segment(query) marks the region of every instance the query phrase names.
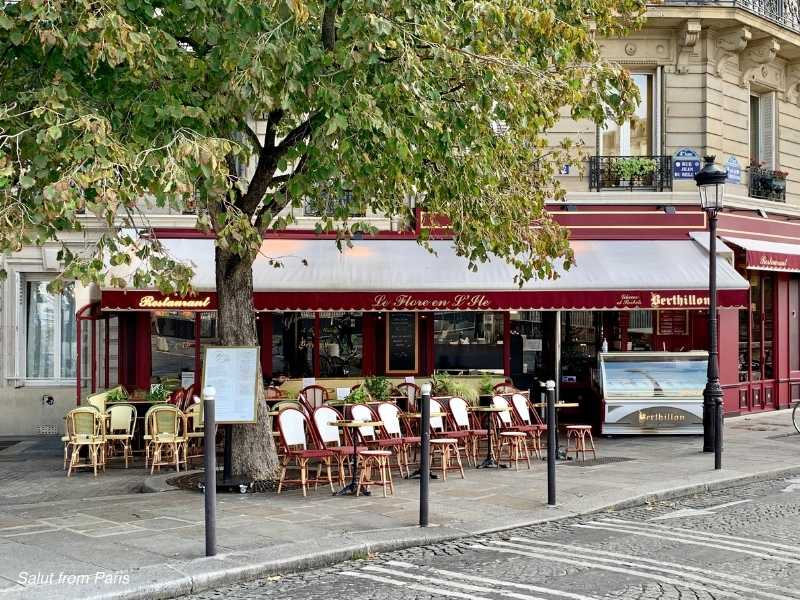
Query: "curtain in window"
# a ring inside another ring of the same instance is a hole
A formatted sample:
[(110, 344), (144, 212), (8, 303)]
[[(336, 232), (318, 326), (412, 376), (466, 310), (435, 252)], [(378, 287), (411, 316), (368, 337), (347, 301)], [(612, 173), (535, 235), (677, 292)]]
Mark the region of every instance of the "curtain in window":
[(60, 297), (61, 311), (61, 371), (60, 376), (63, 378), (74, 378), (76, 374), (77, 342), (76, 335), (76, 313), (74, 285), (69, 283), (64, 289)]
[(57, 313), (56, 315), (56, 297), (47, 291), (47, 282), (41, 281), (32, 281), (27, 283), (27, 317), (26, 374), (28, 378), (55, 378), (55, 340)]

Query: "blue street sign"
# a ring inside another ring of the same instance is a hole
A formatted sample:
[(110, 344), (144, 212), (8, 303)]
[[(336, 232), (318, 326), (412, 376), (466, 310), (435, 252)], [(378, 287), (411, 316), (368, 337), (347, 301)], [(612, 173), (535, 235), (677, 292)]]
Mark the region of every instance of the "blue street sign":
[(690, 148), (682, 148), (673, 155), (673, 179), (693, 179), (695, 174), (701, 169), (701, 160), (699, 154), (694, 150)]
[(741, 166), (737, 159), (733, 156), (730, 156), (726, 162), (725, 167), (728, 172), (728, 176), (725, 182), (731, 183), (735, 183), (737, 184), (741, 182)]

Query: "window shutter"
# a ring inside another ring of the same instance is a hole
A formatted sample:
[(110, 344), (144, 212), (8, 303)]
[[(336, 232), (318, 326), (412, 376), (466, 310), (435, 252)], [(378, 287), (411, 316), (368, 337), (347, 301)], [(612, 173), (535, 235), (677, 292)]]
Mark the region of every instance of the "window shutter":
[(768, 169), (775, 169), (775, 93), (766, 93), (759, 97), (760, 134), (759, 147), (759, 159), (764, 163), (764, 167)]

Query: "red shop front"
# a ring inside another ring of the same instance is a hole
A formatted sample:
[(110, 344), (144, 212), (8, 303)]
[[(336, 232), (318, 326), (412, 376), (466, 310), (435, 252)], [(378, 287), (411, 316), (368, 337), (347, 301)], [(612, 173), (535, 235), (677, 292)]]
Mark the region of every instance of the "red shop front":
[[(519, 386), (529, 388), (544, 379), (557, 379), (562, 399), (584, 402), (590, 393), (592, 372), (600, 349), (647, 352), (706, 349), (708, 255), (703, 245), (688, 237), (674, 240), (573, 240), (576, 265), (553, 280), (537, 280), (516, 286), (513, 269), (497, 258), (472, 271), (448, 241), (434, 241), (430, 252), (411, 240), (362, 240), (340, 253), (329, 239), (266, 239), (254, 268), (254, 295), (265, 380), (279, 375), (294, 379), (354, 379), (375, 374), (393, 377), (426, 376), (438, 370), (460, 375), (487, 373), (510, 376)], [(195, 264), (194, 296), (183, 298), (162, 295), (151, 290), (102, 290), (100, 302), (91, 312), (98, 318), (116, 320), (118, 382), (129, 387), (147, 388), (151, 383), (169, 381), (187, 385), (200, 376), (203, 347), (216, 344), (216, 294), (214, 288), (213, 241), (206, 239), (165, 239), (172, 257)], [(718, 271), (723, 383), (736, 383), (737, 362), (725, 349), (736, 342), (738, 309), (747, 306), (747, 283), (726, 260), (720, 260)], [(266, 257), (279, 258), (284, 266), (276, 270)]]

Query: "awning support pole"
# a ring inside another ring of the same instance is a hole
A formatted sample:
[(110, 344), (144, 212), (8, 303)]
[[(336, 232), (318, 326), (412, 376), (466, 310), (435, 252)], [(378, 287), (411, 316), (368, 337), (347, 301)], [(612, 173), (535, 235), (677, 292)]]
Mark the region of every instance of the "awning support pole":
[(555, 387), (555, 395), (556, 403), (560, 402), (560, 383), (561, 379), (560, 375), (561, 369), (561, 311), (556, 311), (555, 316), (555, 371), (554, 375)]

